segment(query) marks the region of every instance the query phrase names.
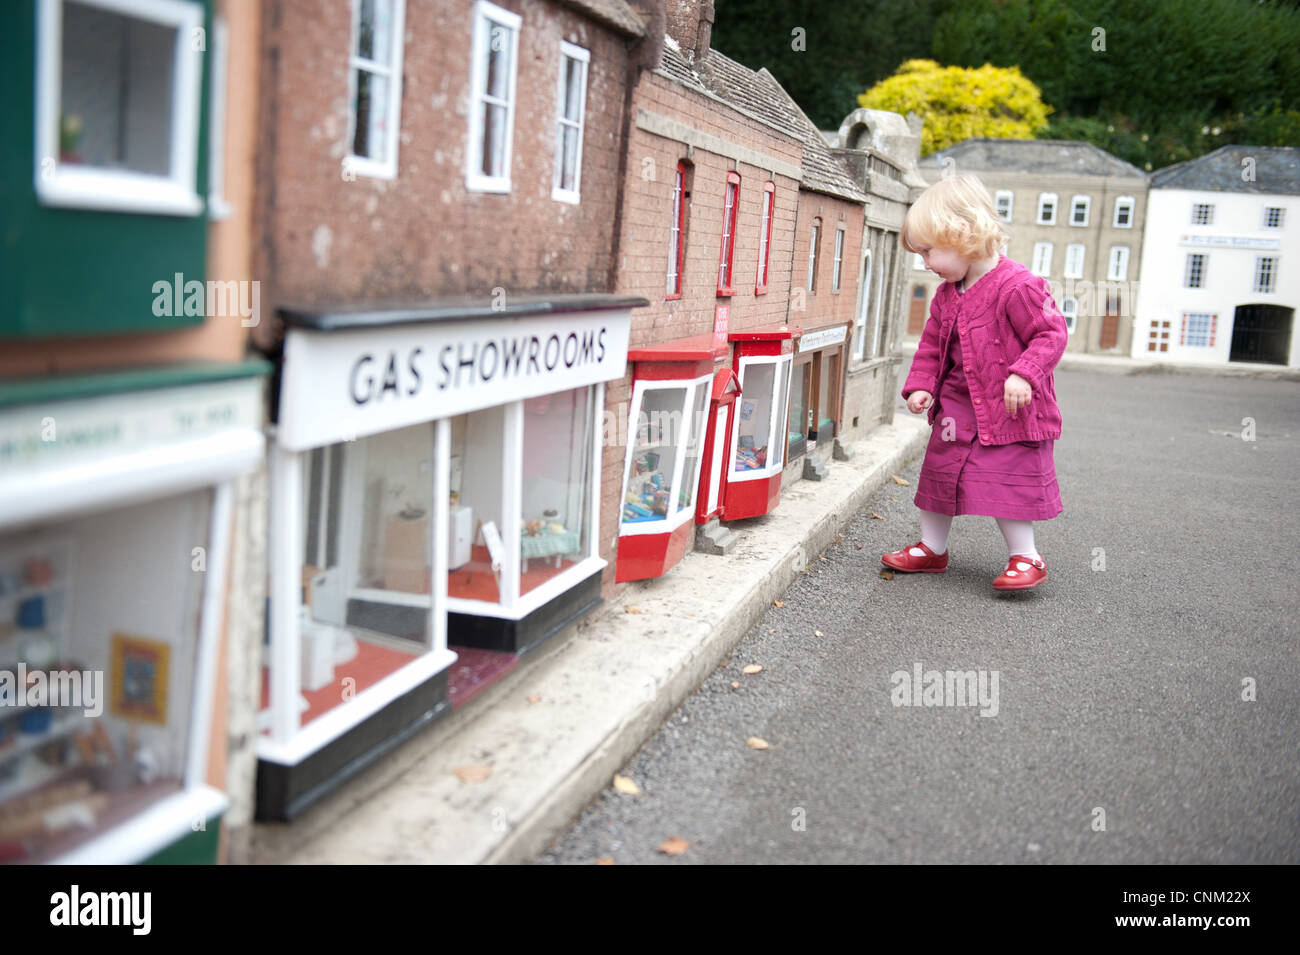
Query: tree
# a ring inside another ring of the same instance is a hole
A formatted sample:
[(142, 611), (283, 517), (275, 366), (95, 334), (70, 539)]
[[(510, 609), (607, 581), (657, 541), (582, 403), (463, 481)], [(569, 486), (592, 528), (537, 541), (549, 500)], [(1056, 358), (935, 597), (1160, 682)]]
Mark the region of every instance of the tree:
[(1020, 73), (1019, 67), (997, 67), (987, 64), (979, 68), (945, 67), (933, 60), (913, 59), (903, 63), (893, 75), (883, 80), (857, 98), (861, 107), (893, 111), (904, 115), (915, 111), (924, 121), (921, 148), (923, 156), (972, 137), (1028, 139), (1048, 126), (1047, 117), (1052, 108), (1043, 103), (1038, 87)]

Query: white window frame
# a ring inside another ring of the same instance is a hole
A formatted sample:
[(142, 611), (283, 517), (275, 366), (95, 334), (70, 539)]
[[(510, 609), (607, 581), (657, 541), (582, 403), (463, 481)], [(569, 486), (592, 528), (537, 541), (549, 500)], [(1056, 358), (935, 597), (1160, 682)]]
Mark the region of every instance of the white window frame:
[[(745, 393), (744, 388), (745, 370), (751, 366), (770, 364), (774, 365), (774, 371), (771, 421), (769, 427), (768, 448), (775, 448), (777, 439), (781, 441), (779, 458), (769, 454), (769, 462), (762, 468), (738, 473), (734, 468), (741, 428), (733, 424), (729, 445), (729, 454), (723, 465), (727, 483), (738, 483), (769, 478), (781, 472), (785, 466), (788, 441), (789, 392), (794, 353), (774, 356), (744, 356), (739, 359), (736, 369), (737, 378), (741, 383), (742, 399)], [(791, 364), (791, 375), (786, 377), (786, 395), (775, 394), (782, 380), (783, 365)]]
[(873, 263), (872, 250), (868, 248), (864, 252), (863, 257), (862, 276), (860, 285), (861, 293), (855, 323), (855, 330), (856, 340), (854, 348), (854, 359), (860, 361), (864, 359), (866, 339), (866, 327), (867, 317), (870, 310)]
[(1068, 333), (1073, 334), (1076, 330), (1079, 307), (1078, 299), (1071, 296), (1062, 297), (1061, 306), (1061, 312), (1066, 321)]
[[(1039, 198), (1036, 224), (1045, 225), (1055, 225), (1057, 220), (1057, 213), (1059, 205), (1059, 197), (1057, 193), (1040, 193)], [(1051, 213), (1050, 218), (1044, 218), (1044, 206), (1049, 203), (1051, 204)]]
[(181, 0), (77, 0), (82, 4), (176, 29), (169, 132), (169, 172), (166, 176), (64, 163), (59, 161), (63, 12), (65, 0), (40, 0), (37, 16), (37, 42), (34, 175), (37, 197), (43, 205), (122, 212), (191, 216), (204, 212), (204, 202), (197, 189), (197, 163), (203, 51), (195, 49), (194, 40), (201, 35), (204, 23), (204, 8)]
[(833, 264), (832, 291), (838, 293), (841, 288), (841, 271), (842, 265), (845, 230), (843, 226), (837, 226)]
[(682, 214), (683, 210), (685, 181), (685, 170), (679, 165), (675, 166), (674, 175), (672, 223), (670, 231), (668, 270), (666, 276), (666, 296), (680, 297), (681, 280), (677, 270), (682, 260), (680, 245), (682, 240), (681, 229), (684, 218)]
[[(995, 209), (1000, 220), (1006, 223), (1011, 223), (1013, 219), (1014, 193), (1010, 190), (997, 190), (995, 196)], [(1006, 206), (1004, 215), (1000, 205), (1005, 200)]]
[(1081, 243), (1072, 243), (1067, 246), (1063, 272), (1064, 278), (1082, 278), (1084, 273), (1086, 254), (1086, 246)]
[[(1213, 226), (1214, 222), (1215, 207), (1213, 203), (1198, 203), (1194, 202), (1192, 205), (1191, 218), (1191, 225)], [(1201, 209), (1206, 210), (1205, 215), (1205, 222), (1198, 221), (1198, 214)]]
[(1053, 254), (1053, 242), (1036, 242), (1034, 247), (1031, 271), (1036, 275), (1044, 277), (1050, 277)]
[(1130, 257), (1130, 249), (1126, 246), (1112, 246), (1109, 255), (1107, 277), (1108, 281), (1127, 281), (1128, 268)]
[[(1090, 215), (1091, 197), (1086, 195), (1073, 195), (1071, 205), (1071, 211), (1069, 217), (1069, 224), (1074, 227), (1087, 227), (1090, 222)], [(1081, 205), (1083, 212), (1083, 222), (1075, 222), (1075, 213)]]
[[(466, 151), (466, 190), (477, 192), (508, 193), (511, 189), (511, 171), (514, 119), (517, 102), (516, 85), (518, 70), (518, 46), (522, 17), (485, 0), (476, 0), (470, 53), (471, 71), (469, 122), (469, 135)], [(485, 97), (482, 90), (486, 80), (486, 66), (479, 55), (494, 25), (508, 30), (510, 35), (508, 94), (505, 104), (506, 114), (502, 161), (503, 175), (488, 176), (481, 173), (482, 165), (481, 149), (483, 136), (482, 109)]]
[[(691, 506), (677, 509), (675, 503), (684, 479), (686, 451), (691, 431), (691, 422), (689, 417), (695, 410), (697, 389), (710, 389), (712, 385), (712, 374), (692, 379), (639, 379), (634, 382), (630, 411), (631, 415), (638, 416), (643, 412), (645, 396), (648, 392), (684, 389), (683, 403), (680, 411), (681, 431), (674, 445), (673, 480), (669, 498), (671, 506), (663, 517), (648, 521), (626, 523), (619, 519), (618, 537), (670, 533), (694, 517), (698, 500), (698, 485), (706, 434), (710, 417), (710, 402), (705, 400), (704, 419), (700, 424), (699, 437), (699, 453), (695, 460)], [(622, 480), (622, 501), (627, 495), (632, 477), (632, 466), (636, 449), (637, 420), (634, 416), (630, 422)], [(593, 531), (593, 540), (599, 536)], [(623, 511), (620, 502), (619, 515)]]
[[(1279, 266), (1279, 258), (1275, 256), (1257, 256), (1255, 260), (1255, 267), (1253, 287), (1253, 292), (1263, 294), (1273, 294), (1277, 292)], [(1262, 267), (1264, 262), (1270, 262), (1267, 287), (1263, 287), (1265, 283), (1261, 281), (1263, 274)]]
[[(346, 141), (348, 152), (343, 161), (346, 173), (380, 179), (396, 179), (398, 170), (398, 149), (400, 141), (400, 111), (402, 96), (402, 76), (404, 45), (404, 18), (405, 0), (393, 0), (390, 46), (392, 53), (391, 65), (362, 58), (355, 54), (361, 9), (360, 0), (352, 0), (352, 24), (348, 60), (348, 107), (349, 121)], [(357, 118), (355, 111), (356, 89), (356, 76), (358, 69), (386, 79), (390, 85), (387, 113), (386, 160), (382, 161), (356, 155), (352, 152)]]
[[(1263, 212), (1262, 229), (1280, 229), (1284, 227), (1286, 207), (1266, 206)], [(1269, 221), (1270, 217), (1270, 213), (1276, 211), (1278, 220), (1276, 224), (1270, 225)]]
[(808, 260), (807, 290), (815, 293), (815, 282), (821, 226), (819, 222), (813, 221), (810, 227), (810, 242)]
[(213, 22), (213, 32), (211, 48), (211, 86), (209, 112), (209, 148), (208, 209), (209, 219), (220, 220), (230, 216), (234, 209), (224, 195), (225, 177), (224, 151), (226, 138), (229, 41), (228, 24), (222, 19), (216, 18)]
[[(1115, 228), (1132, 228), (1135, 214), (1135, 198), (1131, 196), (1120, 196), (1116, 198), (1112, 226)], [(1128, 220), (1125, 224), (1120, 221), (1120, 213), (1122, 209), (1126, 209), (1128, 213)]]
[[(1204, 288), (1208, 269), (1208, 253), (1189, 253), (1185, 262), (1184, 283), (1184, 288)], [(1193, 261), (1198, 258), (1200, 259), (1200, 267), (1197, 284), (1193, 285), (1191, 281)]]
[[(552, 192), (552, 200), (576, 204), (580, 202), (580, 191), (583, 144), (585, 128), (585, 104), (588, 85), (588, 74), (590, 59), (590, 51), (561, 39), (561, 51), (557, 93), (557, 109), (555, 169)], [(565, 101), (566, 65), (567, 58), (581, 62), (580, 93), (578, 100), (578, 118), (576, 122), (566, 119), (563, 114)], [(575, 159), (574, 178), (576, 188), (568, 190), (561, 187), (563, 156), (563, 139), (562, 132), (565, 125), (577, 129), (577, 143)]]

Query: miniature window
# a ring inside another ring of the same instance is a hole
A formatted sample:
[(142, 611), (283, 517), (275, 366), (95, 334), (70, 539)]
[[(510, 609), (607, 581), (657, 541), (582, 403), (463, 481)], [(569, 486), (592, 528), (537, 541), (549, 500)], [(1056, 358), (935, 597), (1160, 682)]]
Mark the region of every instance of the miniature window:
[(1182, 317), (1182, 326), (1180, 336), (1180, 346), (1206, 348), (1214, 346), (1217, 321), (1217, 315), (1205, 313), (1184, 313)]
[(685, 162), (678, 162), (674, 179), (672, 220), (669, 245), (668, 267), (666, 279), (666, 298), (680, 298), (682, 290), (682, 271), (684, 260), (685, 214), (686, 201), (689, 196), (688, 167)]
[(689, 420), (684, 426), (687, 432), (681, 483), (675, 496), (675, 513), (679, 515), (685, 512), (694, 512), (696, 497), (699, 484), (699, 469), (701, 464), (703, 443), (703, 432), (709, 394), (709, 388), (702, 384), (695, 387), (693, 405), (687, 407), (690, 412)]
[(1077, 298), (1071, 297), (1063, 297), (1061, 305), (1061, 311), (1066, 321), (1067, 329), (1071, 334), (1075, 331), (1079, 308), (1079, 304)]
[(786, 427), (787, 445), (787, 459), (795, 458), (806, 450), (808, 442), (811, 410), (810, 406), (811, 360), (804, 360), (794, 363), (791, 371), (790, 382), (788, 419)]
[(1117, 228), (1132, 228), (1135, 201), (1132, 197), (1122, 196), (1116, 198), (1114, 213), (1113, 226)]
[(730, 295), (734, 293), (732, 286), (732, 269), (735, 233), (739, 200), (740, 176), (734, 172), (728, 174), (724, 201), (723, 220), (717, 291), (719, 295)]
[(228, 71), (229, 31), (225, 22), (219, 19), (213, 23), (211, 59), (211, 87), (209, 121), (209, 151), (208, 206), (209, 218), (222, 219), (230, 215), (232, 208), (224, 196), (224, 160)]
[(870, 310), (872, 271), (872, 252), (868, 249), (864, 253), (860, 289), (860, 299), (855, 324), (855, 343), (854, 357), (859, 360), (864, 358), (866, 342), (866, 322)]
[(810, 234), (810, 243), (808, 257), (808, 266), (807, 289), (815, 293), (819, 241), (821, 225), (820, 216), (813, 219)]
[(204, 207), (196, 184), (202, 60), (206, 46), (201, 5), (173, 0), (40, 0), (38, 29), (35, 184), (40, 202), (49, 205), (177, 215), (197, 215)]
[(1122, 246), (1111, 247), (1107, 277), (1109, 281), (1126, 281), (1129, 261), (1129, 248)]
[(1077, 195), (1072, 199), (1070, 225), (1082, 227), (1089, 225), (1090, 211), (1090, 204), (1091, 200), (1089, 196)]
[(1210, 204), (1194, 203), (1192, 210), (1192, 224), (1197, 225), (1212, 225), (1214, 216), (1214, 205)]
[(505, 524), (507, 493), (503, 442), (506, 429), (507, 406), (501, 405), (455, 416), (450, 420), (448, 597), (498, 604), (502, 601), (501, 574), (505, 572), (506, 557), (504, 550), (508, 529)]
[(769, 472), (774, 463), (772, 435), (776, 408), (774, 399), (779, 378), (775, 361), (757, 362), (742, 359), (741, 380), (741, 396), (737, 402), (736, 440), (732, 468), (733, 476), (750, 472)]
[(1037, 223), (1042, 224), (1054, 225), (1056, 222), (1056, 210), (1058, 199), (1057, 193), (1041, 193), (1039, 199)]
[(1206, 268), (1206, 261), (1207, 257), (1205, 254), (1189, 253), (1187, 257), (1185, 276), (1185, 287), (1192, 288), (1199, 288), (1203, 287)]
[(1034, 274), (1045, 277), (1050, 277), (1053, 253), (1053, 245), (1049, 242), (1037, 242), (1034, 247), (1032, 270)]
[(770, 182), (764, 183), (763, 209), (759, 237), (760, 241), (756, 285), (756, 294), (766, 292), (769, 278), (770, 245), (774, 204), (774, 183)]
[(1064, 278), (1082, 278), (1084, 273), (1084, 267), (1086, 247), (1082, 244), (1068, 244), (1064, 268)]
[(591, 553), (592, 473), (594, 392), (589, 386), (524, 400), (520, 538), (521, 542), (520, 593), (526, 593), (580, 563)]
[(224, 577), (217, 565), (209, 563), (214, 492), (206, 489), (61, 521), (38, 531), (0, 537), (0, 617), (10, 636), (0, 638), (0, 840), (5, 844), (6, 860), (31, 864), (51, 861), (202, 780), (194, 778), (195, 713), (201, 642), (218, 639), (202, 620), (205, 586)]
[(587, 50), (562, 40), (558, 94), (559, 101), (555, 177), (552, 194), (554, 200), (575, 203), (579, 201), (587, 71), (590, 55)]
[(1259, 293), (1271, 293), (1276, 291), (1275, 282), (1277, 271), (1277, 259), (1273, 257), (1257, 257), (1253, 291)]
[(695, 381), (663, 383), (638, 382), (635, 388), (633, 428), (625, 471), (621, 524), (622, 533), (658, 533), (677, 527), (693, 512), (701, 451), (702, 420), (707, 408), (707, 394), (712, 377), (704, 377)]
[(350, 172), (378, 178), (396, 178), (400, 120), (403, 43), (404, 0), (353, 0), (353, 44), (349, 61), (350, 75), (349, 155), (345, 160), (345, 168)]
[(832, 290), (839, 293), (841, 285), (841, 273), (845, 232), (843, 227), (837, 227), (836, 234), (833, 264)]
[(1282, 207), (1267, 207), (1265, 211), (1263, 227), (1269, 229), (1283, 228), (1285, 209)]
[(999, 219), (1004, 222), (1008, 223), (1012, 223), (1013, 203), (1013, 192), (1010, 190), (997, 190), (995, 199), (996, 201), (996, 209)]
[(518, 32), (522, 21), (520, 16), (484, 0), (476, 0), (471, 59), (471, 90), (469, 143), (467, 150), (467, 188), (472, 191), (509, 192), (511, 187), (510, 175), (516, 90)]

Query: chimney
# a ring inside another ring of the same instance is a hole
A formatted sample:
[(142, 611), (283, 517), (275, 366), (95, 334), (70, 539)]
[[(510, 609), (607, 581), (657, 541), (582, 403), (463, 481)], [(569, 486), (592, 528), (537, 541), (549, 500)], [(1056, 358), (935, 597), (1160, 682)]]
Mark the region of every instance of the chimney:
[(712, 27), (715, 19), (714, 0), (667, 0), (667, 32), (677, 43), (684, 55), (694, 60), (702, 57), (710, 48)]

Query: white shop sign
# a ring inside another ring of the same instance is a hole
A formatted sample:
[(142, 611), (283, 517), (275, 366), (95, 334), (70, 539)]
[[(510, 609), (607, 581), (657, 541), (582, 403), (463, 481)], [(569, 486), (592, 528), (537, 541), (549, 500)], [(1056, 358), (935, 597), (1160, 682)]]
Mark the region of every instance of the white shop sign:
[(847, 326), (841, 326), (825, 329), (804, 334), (800, 339), (798, 350), (801, 353), (818, 349), (843, 342), (846, 338)]
[(489, 407), (620, 378), (625, 373), (631, 309), (545, 315), (437, 322), (339, 331), (290, 328), (285, 347), (278, 439), (284, 449), (299, 451)]
[(1200, 246), (1220, 248), (1231, 248), (1251, 250), (1276, 250), (1280, 248), (1280, 240), (1248, 237), (1181, 234), (1179, 241), (1181, 245)]

